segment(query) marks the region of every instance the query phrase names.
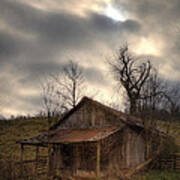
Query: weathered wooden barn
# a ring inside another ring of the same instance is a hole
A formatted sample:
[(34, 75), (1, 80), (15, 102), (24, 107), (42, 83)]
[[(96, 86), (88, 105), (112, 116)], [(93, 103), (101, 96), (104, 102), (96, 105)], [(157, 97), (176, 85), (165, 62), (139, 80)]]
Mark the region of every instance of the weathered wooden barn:
[(19, 141), (22, 147), (25, 145), (43, 146), (47, 146), (51, 147), (51, 152), (49, 158), (49, 163), (51, 171), (55, 171), (62, 175), (69, 174), (73, 176), (104, 176), (120, 169), (128, 169), (136, 166), (145, 161), (145, 141), (143, 137), (143, 125), (140, 119), (134, 117), (113, 109), (102, 104), (87, 97), (84, 97), (75, 108), (71, 110), (58, 122), (52, 126), (48, 132), (39, 135), (31, 138)]

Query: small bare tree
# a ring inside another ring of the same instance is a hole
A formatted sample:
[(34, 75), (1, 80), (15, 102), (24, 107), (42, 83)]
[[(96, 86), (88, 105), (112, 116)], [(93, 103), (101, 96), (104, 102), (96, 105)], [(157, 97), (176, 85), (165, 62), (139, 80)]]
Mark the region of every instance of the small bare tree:
[[(164, 95), (164, 101), (162, 103), (162, 107), (166, 110), (167, 114), (166, 123), (166, 133), (169, 134), (173, 124), (172, 123), (178, 120), (179, 120), (180, 110), (180, 84), (178, 83), (174, 84), (168, 83), (166, 85), (166, 91)], [(178, 129), (174, 128), (173, 127), (173, 131), (177, 131), (172, 133), (174, 134), (179, 131), (178, 130), (179, 127), (176, 128)]]
[(155, 68), (153, 68), (149, 77), (146, 82), (142, 88), (141, 92), (141, 96), (138, 100), (137, 103), (138, 113), (140, 116), (144, 116), (148, 114), (152, 117), (150, 118), (155, 118), (156, 112), (158, 112), (162, 105), (162, 102), (166, 93), (166, 83), (163, 79), (159, 78), (157, 71)]
[(76, 106), (80, 99), (83, 95), (84, 85), (85, 84), (83, 72), (81, 67), (76, 63), (72, 61), (69, 61), (69, 63), (63, 67), (62, 72), (58, 73), (60, 74), (50, 75), (48, 78), (42, 86), (43, 96), (43, 102), (44, 108), (47, 113), (48, 117), (52, 116), (59, 113), (63, 113)]
[(83, 90), (85, 82), (85, 78), (84, 77), (82, 68), (76, 63), (71, 60), (70, 60), (68, 64), (67, 65), (63, 67), (63, 72), (58, 75), (52, 75), (52, 77), (56, 85), (56, 89), (57, 89), (56, 93), (64, 99), (65, 103), (65, 105), (67, 108), (68, 109), (76, 106), (80, 99), (82, 98), (83, 94)]
[(112, 60), (108, 61), (111, 71), (113, 74), (119, 86), (124, 88), (126, 92), (130, 105), (130, 112), (131, 114), (135, 114), (137, 110), (137, 100), (141, 98), (141, 92), (144, 85), (148, 79), (150, 75), (152, 68), (150, 61), (145, 62), (143, 63), (139, 63), (137, 58), (133, 57), (128, 51), (128, 46), (126, 45), (122, 47), (121, 47), (116, 55)]
[(48, 129), (52, 124), (52, 118), (50, 117), (55, 117), (57, 115), (66, 111), (67, 111), (67, 109), (65, 105), (65, 101), (64, 97), (59, 95), (56, 91), (56, 87), (54, 83), (50, 77), (46, 82), (42, 84), (42, 93), (43, 105), (45, 113), (45, 117), (46, 115), (48, 119)]
[(172, 117), (175, 117), (178, 112), (179, 114), (180, 108), (180, 83), (176, 83), (175, 85), (168, 85), (171, 87), (167, 87), (167, 91), (165, 97), (166, 98), (168, 102), (167, 104), (167, 108)]

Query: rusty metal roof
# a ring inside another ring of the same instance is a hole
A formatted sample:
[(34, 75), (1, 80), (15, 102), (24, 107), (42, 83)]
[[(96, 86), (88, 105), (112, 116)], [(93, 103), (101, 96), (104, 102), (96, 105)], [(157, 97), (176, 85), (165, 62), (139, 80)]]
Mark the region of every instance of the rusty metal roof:
[(93, 142), (98, 141), (107, 137), (121, 129), (120, 127), (114, 127), (116, 126), (112, 127), (95, 128), (89, 129), (68, 129), (52, 130), (43, 134), (30, 138), (22, 140), (16, 143), (34, 145), (49, 144), (47, 143), (54, 144), (67, 144), (72, 143), (89, 142)]

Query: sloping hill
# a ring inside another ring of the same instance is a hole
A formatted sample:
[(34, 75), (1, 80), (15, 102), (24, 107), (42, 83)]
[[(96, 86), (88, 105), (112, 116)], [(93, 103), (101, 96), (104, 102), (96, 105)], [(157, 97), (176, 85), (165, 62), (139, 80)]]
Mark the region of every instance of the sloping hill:
[(176, 143), (179, 147), (179, 153), (180, 151), (180, 121), (178, 121), (170, 123), (165, 122), (161, 121), (158, 122), (160, 123), (158, 123), (160, 127), (161, 127), (164, 132), (166, 132), (168, 128), (167, 126), (169, 126), (169, 132), (168, 134), (174, 138)]
[[(30, 119), (11, 120), (5, 121), (7, 120), (0, 121), (0, 160), (8, 158), (17, 160), (19, 159), (19, 155), (20, 149), (19, 144), (16, 144), (16, 141), (36, 135), (37, 135), (47, 130), (48, 124), (47, 126), (47, 121), (44, 117), (44, 119), (40, 118), (32, 118)], [(29, 153), (25, 153), (25, 158), (29, 158), (33, 156), (32, 155), (31, 153), (34, 153), (34, 149), (33, 149), (30, 147), (26, 147), (29, 149)], [(31, 152), (30, 148), (31, 149), (33, 150)]]

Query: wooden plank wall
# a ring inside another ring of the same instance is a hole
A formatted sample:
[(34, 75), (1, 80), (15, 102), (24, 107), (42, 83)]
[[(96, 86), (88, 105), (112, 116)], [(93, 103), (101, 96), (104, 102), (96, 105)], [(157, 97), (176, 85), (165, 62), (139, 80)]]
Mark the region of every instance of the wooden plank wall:
[(167, 157), (163, 157), (159, 158), (159, 167), (160, 169), (175, 170), (180, 170), (180, 154), (173, 154), (169, 155), (165, 156)]

